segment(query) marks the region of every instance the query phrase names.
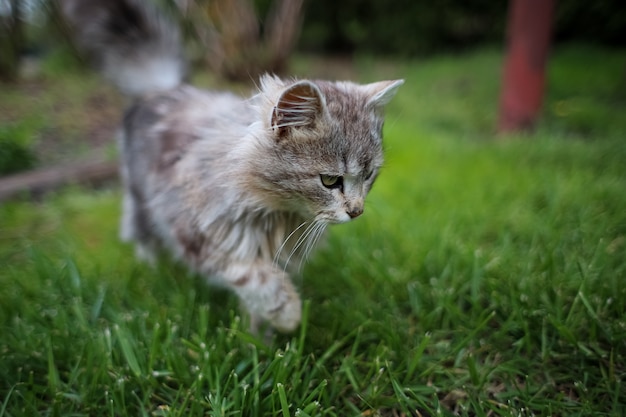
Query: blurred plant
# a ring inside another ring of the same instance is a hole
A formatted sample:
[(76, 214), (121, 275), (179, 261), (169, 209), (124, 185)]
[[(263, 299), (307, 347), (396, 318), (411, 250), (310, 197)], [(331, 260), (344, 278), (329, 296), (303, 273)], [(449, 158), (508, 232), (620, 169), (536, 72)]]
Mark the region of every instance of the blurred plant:
[[(150, 0), (157, 3), (179, 23), (182, 29), (187, 46), (194, 62), (208, 66), (223, 77), (234, 80), (248, 80), (266, 72), (281, 72), (285, 69), (288, 58), (296, 43), (302, 22), (304, 0), (266, 0), (262, 2), (251, 0)], [(56, 34), (60, 34), (64, 44), (71, 50), (77, 52), (72, 40), (70, 30), (63, 18), (58, 5), (59, 0), (41, 0), (45, 2), (47, 19), (52, 25)]]
[[(264, 72), (280, 72), (285, 69), (289, 55), (293, 49), (300, 31), (303, 11), (303, 0), (273, 0), (261, 7), (255, 7), (255, 2), (251, 0), (167, 0), (170, 10), (177, 11), (186, 35), (197, 43), (202, 51), (199, 58), (215, 71), (228, 79), (239, 80), (248, 80)], [(259, 19), (260, 9), (266, 9), (265, 19)]]
[(31, 147), (33, 135), (33, 126), (25, 122), (15, 124), (0, 126), (0, 175), (5, 175), (32, 168), (36, 163), (36, 157)]

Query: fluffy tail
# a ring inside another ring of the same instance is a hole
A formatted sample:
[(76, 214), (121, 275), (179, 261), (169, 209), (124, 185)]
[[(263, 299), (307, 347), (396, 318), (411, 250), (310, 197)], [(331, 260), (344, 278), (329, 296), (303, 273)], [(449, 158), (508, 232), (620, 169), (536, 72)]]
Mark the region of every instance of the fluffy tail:
[(157, 10), (152, 1), (144, 0), (61, 0), (63, 13), (74, 32), (77, 45), (92, 57), (104, 75), (114, 83), (123, 92), (132, 96), (140, 96), (173, 88), (182, 82), (186, 73), (186, 65), (178, 26)]

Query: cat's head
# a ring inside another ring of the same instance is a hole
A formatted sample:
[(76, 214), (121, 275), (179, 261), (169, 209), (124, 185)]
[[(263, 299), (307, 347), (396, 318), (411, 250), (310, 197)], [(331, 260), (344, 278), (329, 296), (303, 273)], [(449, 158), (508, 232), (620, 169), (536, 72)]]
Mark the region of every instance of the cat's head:
[(363, 213), (364, 201), (378, 174), (383, 162), (382, 132), (384, 107), (394, 95), (404, 80), (386, 81), (363, 85), (345, 82), (311, 81), (306, 80), (286, 82), (274, 77), (264, 77), (262, 81), (262, 96), (266, 105), (260, 106), (264, 135), (259, 141), (263, 147), (261, 160), (256, 162), (257, 181), (277, 206), (289, 211), (296, 211), (305, 217), (328, 223), (342, 223), (357, 217)]

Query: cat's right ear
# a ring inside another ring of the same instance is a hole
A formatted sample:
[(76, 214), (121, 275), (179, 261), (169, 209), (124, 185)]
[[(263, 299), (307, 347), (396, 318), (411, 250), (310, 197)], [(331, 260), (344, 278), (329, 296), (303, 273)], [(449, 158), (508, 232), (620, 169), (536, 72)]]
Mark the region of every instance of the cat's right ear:
[(400, 79), (399, 80), (387, 81), (382, 81), (369, 84), (363, 86), (369, 96), (368, 104), (375, 108), (381, 108), (387, 105), (395, 95), (398, 89), (404, 82), (404, 80)]
[(299, 81), (286, 88), (282, 93), (272, 111), (271, 120), (271, 126), (273, 131), (280, 137), (284, 137), (293, 129), (313, 127), (318, 119), (323, 113), (325, 106), (325, 101), (321, 92), (317, 86), (311, 82), (307, 81)]

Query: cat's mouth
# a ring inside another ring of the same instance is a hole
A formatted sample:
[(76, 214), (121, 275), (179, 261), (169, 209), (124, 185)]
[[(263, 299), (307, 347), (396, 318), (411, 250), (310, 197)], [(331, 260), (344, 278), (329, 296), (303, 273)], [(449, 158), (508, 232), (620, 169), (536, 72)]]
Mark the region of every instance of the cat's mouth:
[(327, 224), (337, 224), (346, 223), (353, 219), (347, 212), (343, 211), (341, 212), (322, 212), (318, 214), (315, 218), (316, 220)]

